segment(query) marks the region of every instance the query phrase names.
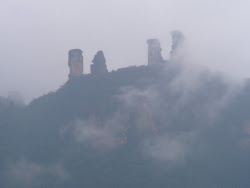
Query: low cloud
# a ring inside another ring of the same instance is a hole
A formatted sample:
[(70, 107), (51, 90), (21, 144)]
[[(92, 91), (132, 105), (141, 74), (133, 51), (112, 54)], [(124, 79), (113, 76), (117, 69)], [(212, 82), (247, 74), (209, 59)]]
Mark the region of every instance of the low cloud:
[(185, 162), (186, 158), (188, 158), (191, 153), (195, 149), (191, 147), (196, 139), (196, 136), (194, 132), (180, 132), (182, 133), (174, 134), (166, 134), (168, 133), (151, 138), (146, 138), (144, 141), (144, 153), (154, 159), (167, 162), (174, 164), (181, 163)]
[[(161, 80), (148, 86), (149, 87), (141, 89), (134, 87), (126, 87), (121, 89), (121, 93), (118, 97), (126, 111), (133, 112), (137, 134), (140, 138), (141, 145), (145, 154), (157, 160), (169, 162), (182, 162), (193, 155), (203, 146), (207, 144), (205, 140), (201, 138), (207, 128), (214, 127), (223, 110), (229, 105), (232, 100), (241, 90), (242, 85), (237, 82), (233, 82), (225, 76), (219, 73), (213, 73), (202, 68), (192, 67), (187, 68), (181, 64), (166, 66), (161, 76)], [(176, 71), (171, 78), (167, 76)]]
[(53, 180), (63, 181), (67, 180), (69, 178), (69, 174), (68, 173), (65, 169), (62, 164), (58, 163), (59, 164), (45, 165), (41, 164), (30, 161), (23, 158), (15, 162), (10, 163), (8, 168), (5, 174), (5, 178), (9, 180), (8, 185), (10, 187), (14, 186), (18, 184), (21, 187), (33, 187), (41, 184), (41, 180), (46, 179), (48, 179), (45, 177), (52, 177), (55, 179)]
[(78, 143), (87, 144), (94, 148), (104, 150), (114, 149), (115, 148), (121, 144), (126, 143), (126, 138), (124, 133), (122, 132), (126, 130), (126, 126), (124, 123), (124, 118), (121, 114), (117, 113), (113, 118), (105, 120), (98, 119), (93, 117), (89, 119), (80, 119), (76, 120), (68, 126), (61, 130), (61, 135), (63, 136), (69, 133), (74, 136), (73, 137)]

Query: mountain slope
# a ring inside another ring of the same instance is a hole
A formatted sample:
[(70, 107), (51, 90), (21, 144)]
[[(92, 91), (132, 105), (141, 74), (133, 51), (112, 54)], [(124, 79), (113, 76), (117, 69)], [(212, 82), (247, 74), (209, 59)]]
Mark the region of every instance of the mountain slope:
[(1, 155), (0, 160), (0, 187), (137, 187), (248, 187), (249, 165), (249, 125), (250, 97), (249, 84), (240, 85), (230, 83), (221, 75), (205, 71), (195, 71), (178, 64), (174, 65), (170, 63), (165, 65), (130, 67), (99, 75), (84, 75), (75, 79), (71, 79), (59, 89), (36, 99), (24, 108), (0, 111), (2, 116), (5, 112), (5, 120), (1, 121), (0, 146)]

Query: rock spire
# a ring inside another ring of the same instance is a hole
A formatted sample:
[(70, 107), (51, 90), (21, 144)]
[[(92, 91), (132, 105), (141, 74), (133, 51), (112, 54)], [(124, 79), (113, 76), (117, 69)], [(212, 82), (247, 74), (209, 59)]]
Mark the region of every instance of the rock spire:
[(81, 76), (79, 75), (82, 75), (83, 71), (83, 61), (82, 50), (78, 49), (73, 49), (69, 51), (68, 56), (68, 65), (70, 69), (69, 78)]
[(103, 51), (98, 51), (94, 58), (92, 62), (94, 63), (91, 66), (91, 74), (100, 74), (108, 72), (106, 64), (106, 61), (104, 56)]

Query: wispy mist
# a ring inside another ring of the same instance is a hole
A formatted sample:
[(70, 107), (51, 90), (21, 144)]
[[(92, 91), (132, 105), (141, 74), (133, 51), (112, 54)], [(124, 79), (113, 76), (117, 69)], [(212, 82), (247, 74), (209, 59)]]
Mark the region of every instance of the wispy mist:
[[(157, 81), (147, 80), (137, 80), (140, 86), (140, 82), (147, 83), (146, 87), (128, 86), (120, 88), (120, 92), (112, 99), (120, 104), (119, 109), (109, 119), (100, 119), (94, 116), (89, 119), (83, 119), (77, 120), (63, 129), (63, 134), (71, 134), (77, 142), (86, 144), (98, 150), (114, 149), (130, 142), (128, 130), (132, 129), (137, 136), (139, 147), (145, 156), (151, 157), (157, 161), (164, 161), (170, 164), (174, 163), (179, 164), (185, 162), (186, 160), (197, 156), (199, 152), (204, 152), (204, 148), (209, 142), (202, 138), (206, 133), (207, 129), (215, 130), (219, 128), (217, 123), (225, 109), (229, 106), (231, 102), (241, 91), (243, 86), (243, 82), (234, 81), (223, 74), (212, 72), (202, 67), (185, 62), (185, 58), (179, 58), (176, 53), (175, 59), (168, 61), (159, 74)], [(186, 55), (178, 53), (182, 57)]]
[(117, 69), (121, 67), (146, 64), (147, 58), (146, 45), (145, 41), (149, 38), (157, 38), (162, 42), (163, 56), (168, 58), (171, 48), (171, 39), (169, 32), (176, 29), (183, 31), (188, 42), (190, 55), (195, 63), (207, 66), (215, 70), (220, 70), (231, 74), (236, 77), (249, 77), (249, 59), (248, 46), (250, 42), (248, 21), (249, 15), (249, 4), (246, 0), (236, 1), (216, 1), (202, 2), (194, 0), (187, 2), (182, 0), (177, 2), (172, 0), (165, 1), (159, 0), (153, 1), (149, 0), (143, 1), (122, 1), (112, 0), (100, 1), (94, 0), (90, 2), (77, 0), (71, 1), (60, 1), (56, 0), (46, 1), (15, 0), (3, 2), (0, 11), (0, 20), (2, 28), (0, 35), (1, 42), (0, 47), (0, 62), (1, 66), (0, 75), (1, 95), (7, 96), (8, 91), (17, 90), (23, 94), (27, 102), (43, 94), (56, 89), (68, 80), (67, 54), (68, 50), (75, 48), (83, 49), (84, 61), (84, 72), (89, 73), (91, 61), (98, 50), (104, 51), (109, 70)]
[[(49, 178), (53, 177), (53, 184), (57, 186), (57, 182), (62, 182), (68, 179), (69, 178), (69, 174), (68, 173), (60, 163), (48, 165), (36, 163), (23, 158), (17, 161), (13, 161), (8, 164), (8, 168), (5, 171), (4, 176), (7, 181), (6, 181), (4, 185), (8, 187), (14, 187), (18, 185), (18, 186), (23, 187), (28, 187), (41, 186), (41, 182), (47, 180), (47, 182)], [(45, 181), (43, 185), (46, 185)]]

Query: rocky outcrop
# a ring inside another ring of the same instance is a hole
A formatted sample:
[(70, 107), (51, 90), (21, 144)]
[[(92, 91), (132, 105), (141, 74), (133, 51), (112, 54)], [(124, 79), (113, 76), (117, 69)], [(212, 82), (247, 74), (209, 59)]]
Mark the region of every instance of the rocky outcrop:
[(82, 75), (83, 71), (83, 61), (82, 50), (78, 49), (73, 49), (69, 51), (68, 56), (68, 65), (70, 69), (69, 78), (81, 76), (79, 75)]
[(184, 40), (185, 39), (183, 34), (181, 33), (183, 32), (177, 31), (173, 31), (172, 33), (171, 31), (172, 41), (172, 49), (170, 53), (170, 59), (172, 59), (176, 56), (178, 56), (178, 51), (182, 44)]
[(162, 51), (160, 43), (157, 39), (149, 39), (148, 41), (147, 39), (148, 49), (148, 65), (158, 64), (160, 63), (164, 63), (163, 56), (162, 58), (161, 51)]
[(104, 56), (103, 51), (98, 51), (94, 58), (92, 62), (94, 63), (91, 66), (91, 74), (100, 74), (108, 72), (106, 64), (106, 61)]

